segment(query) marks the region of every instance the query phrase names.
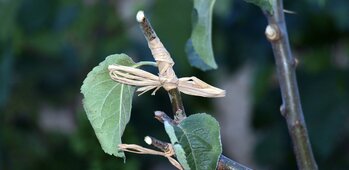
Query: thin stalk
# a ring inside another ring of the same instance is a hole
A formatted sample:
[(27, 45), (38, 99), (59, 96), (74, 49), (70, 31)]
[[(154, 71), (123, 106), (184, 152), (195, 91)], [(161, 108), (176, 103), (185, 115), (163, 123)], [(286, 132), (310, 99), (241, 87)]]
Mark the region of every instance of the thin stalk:
[(150, 66), (157, 67), (157, 63), (152, 61), (141, 61), (137, 63), (132, 66), (133, 67), (137, 68), (143, 66)]
[(295, 70), (297, 63), (296, 59), (292, 56), (288, 38), (283, 8), (283, 0), (271, 0), (273, 8), (273, 14), (264, 11), (269, 24), (266, 29), (266, 35), (272, 46), (276, 64), (277, 74), (280, 86), (282, 99), (283, 103), (280, 109), (282, 114), (286, 119), (288, 130), (292, 140), (294, 152), (296, 156), (297, 164), (299, 169), (316, 169), (318, 168), (313, 155), (305, 121), (304, 118), (300, 100)]

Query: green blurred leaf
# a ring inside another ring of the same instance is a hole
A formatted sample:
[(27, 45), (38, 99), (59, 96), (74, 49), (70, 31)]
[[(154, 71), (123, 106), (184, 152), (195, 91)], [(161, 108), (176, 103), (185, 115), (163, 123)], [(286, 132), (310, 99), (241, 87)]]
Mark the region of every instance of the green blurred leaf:
[(264, 11), (267, 11), (272, 14), (273, 12), (272, 7), (271, 0), (245, 0), (246, 2), (251, 3), (259, 7)]
[[(220, 138), (220, 128), (218, 122), (211, 116), (202, 112), (201, 114), (195, 114), (190, 116), (184, 120), (177, 126), (172, 126), (165, 122), (165, 127), (166, 131), (170, 137), (171, 142), (174, 146), (175, 151), (178, 156), (179, 160), (183, 166), (182, 162), (187, 162), (191, 170), (192, 169), (216, 169), (217, 163), (220, 156), (222, 152), (222, 148)], [(183, 157), (181, 149), (185, 151), (185, 161), (183, 161)], [(181, 147), (176, 146), (179, 144)]]
[(328, 5), (328, 1), (326, 0), (308, 0), (306, 1), (310, 3), (308, 4), (316, 5), (320, 7), (326, 7), (324, 6)]
[(1, 17), (0, 23), (1, 27), (0, 32), (0, 41), (7, 40), (5, 39), (12, 38), (14, 30), (16, 29), (15, 24), (15, 19), (16, 17), (19, 4), (20, 4), (18, 0), (13, 0), (9, 1), (0, 1), (0, 19)]
[(54, 55), (58, 53), (59, 53), (61, 49), (61, 44), (64, 44), (62, 35), (58, 33), (47, 32), (43, 32), (35, 36), (30, 37), (30, 39), (28, 39), (27, 44), (34, 49), (46, 54), (50, 54), (52, 55), (47, 55), (47, 57), (58, 57)]
[(17, 18), (16, 16), (17, 23), (16, 25), (20, 27), (24, 34), (31, 35), (39, 34), (43, 31), (46, 31), (47, 29), (51, 29), (53, 24), (55, 20), (53, 17), (57, 14), (58, 5), (57, 3), (58, 1), (34, 0), (24, 0), (20, 5), (18, 11)]
[(189, 61), (191, 65), (205, 71), (205, 70), (216, 69), (217, 65), (215, 61), (212, 46), (211, 34), (212, 22), (212, 12), (215, 0), (194, 0), (193, 16), (192, 20), (193, 26), (191, 37), (186, 44), (186, 51)]
[(125, 157), (124, 153), (118, 150), (118, 145), (121, 144), (121, 137), (130, 118), (132, 103), (132, 99), (135, 88), (131, 86), (119, 83), (112, 80), (109, 75), (108, 65), (115, 64), (130, 66), (134, 64), (131, 58), (124, 54), (115, 54), (108, 57), (91, 71), (87, 76), (82, 85), (81, 91), (84, 95), (83, 105), (89, 120), (103, 149), (106, 153), (114, 155), (118, 157)]
[(302, 90), (301, 97), (307, 124), (313, 147), (317, 154), (319, 159), (331, 159), (332, 155), (335, 154), (335, 148), (341, 145), (340, 143), (343, 137), (346, 133), (344, 129), (347, 125), (349, 105), (349, 94), (347, 90), (343, 91), (342, 86), (347, 88), (349, 84), (346, 82), (348, 73), (332, 69), (328, 69), (326, 70), (321, 70), (315, 73), (307, 73), (299, 74), (299, 82), (303, 82)]
[(225, 17), (229, 15), (229, 14), (233, 9), (233, 1), (229, 0), (220, 0), (219, 3), (215, 4), (214, 7), (213, 11), (215, 15), (217, 15), (219, 17)]
[(5, 46), (7, 47), (1, 55), (0, 53), (0, 83), (0, 111), (5, 106), (9, 96), (10, 96), (10, 92), (12, 83), (14, 61), (13, 58), (13, 53), (11, 48), (9, 48), (9, 44)]
[[(324, 46), (320, 49), (315, 50), (315, 49), (305, 51), (302, 55), (303, 56), (301, 59), (301, 68), (310, 73), (317, 74), (322, 71), (327, 70), (331, 65), (331, 55), (329, 47)], [(313, 61), (316, 60), (316, 62)]]
[[(177, 1), (169, 0), (160, 0), (153, 4), (151, 10), (149, 10), (149, 14), (151, 22), (155, 29), (157, 33), (165, 44), (167, 50), (171, 52), (171, 55), (176, 63), (174, 66), (175, 69), (178, 74), (191, 72), (190, 71), (194, 68), (189, 65), (187, 58), (182, 56), (186, 56), (185, 50), (183, 50), (183, 46), (186, 42), (191, 33), (191, 20), (190, 16), (192, 12), (192, 2), (187, 0), (175, 0)], [(168, 21), (172, 21), (170, 25)], [(177, 10), (180, 9), (180, 12)]]

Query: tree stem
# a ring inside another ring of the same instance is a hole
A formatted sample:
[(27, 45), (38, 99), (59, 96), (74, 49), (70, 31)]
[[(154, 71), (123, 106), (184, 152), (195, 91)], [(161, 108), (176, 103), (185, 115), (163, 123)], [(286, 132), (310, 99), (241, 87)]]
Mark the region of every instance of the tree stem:
[(273, 51), (276, 63), (277, 74), (281, 90), (282, 99), (283, 103), (280, 109), (283, 116), (285, 117), (290, 135), (292, 140), (294, 152), (296, 156), (297, 164), (299, 169), (317, 169), (317, 165), (314, 158), (311, 147), (301, 105), (300, 100), (295, 70), (297, 63), (296, 59), (292, 56), (289, 43), (285, 19), (283, 9), (283, 0), (273, 0), (271, 1), (273, 8), (273, 13), (271, 14), (265, 11), (264, 12), (268, 20), (269, 25), (267, 26), (266, 35), (272, 46)]

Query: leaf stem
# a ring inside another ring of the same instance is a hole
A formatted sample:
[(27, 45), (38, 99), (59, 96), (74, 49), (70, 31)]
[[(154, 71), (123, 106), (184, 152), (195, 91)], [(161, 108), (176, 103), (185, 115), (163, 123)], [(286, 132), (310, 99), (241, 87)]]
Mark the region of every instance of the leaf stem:
[(157, 67), (157, 63), (152, 61), (141, 61), (137, 63), (132, 66), (133, 67), (137, 68), (142, 66), (146, 66), (145, 65)]
[(272, 46), (275, 59), (278, 78), (281, 90), (282, 99), (283, 103), (280, 109), (283, 116), (285, 117), (290, 135), (292, 140), (294, 151), (299, 169), (317, 169), (317, 165), (314, 158), (311, 147), (301, 105), (300, 100), (295, 70), (297, 63), (296, 59), (292, 56), (288, 38), (288, 35), (284, 15), (283, 4), (283, 0), (271, 0), (273, 10), (273, 14), (264, 11), (269, 23), (266, 30), (266, 35)]

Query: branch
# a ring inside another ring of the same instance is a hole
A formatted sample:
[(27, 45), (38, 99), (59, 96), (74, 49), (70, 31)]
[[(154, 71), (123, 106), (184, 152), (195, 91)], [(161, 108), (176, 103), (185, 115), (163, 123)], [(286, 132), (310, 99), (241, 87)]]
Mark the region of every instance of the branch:
[(162, 123), (164, 123), (166, 121), (170, 123), (172, 125), (177, 125), (177, 123), (172, 119), (164, 112), (160, 111), (155, 111), (154, 114), (155, 116), (154, 117)]
[[(168, 92), (172, 106), (174, 115), (174, 120), (179, 123), (181, 121), (186, 118), (186, 114), (185, 113), (183, 104), (180, 93), (178, 89), (179, 88), (173, 88), (168, 90), (165, 88)], [(153, 41), (158, 41), (161, 43), (158, 39), (158, 38), (155, 32), (147, 18), (145, 16), (143, 11), (139, 11), (136, 16), (137, 20), (140, 24), (142, 30), (148, 42), (149, 47), (153, 46), (151, 45)], [(162, 58), (165, 56), (160, 56), (161, 59), (156, 59), (155, 55), (160, 53), (158, 52), (163, 52), (169, 55), (166, 49), (158, 49), (160, 48), (152, 49), (151, 47), (152, 51), (153, 55), (158, 64), (160, 75), (165, 71), (168, 69), (168, 74), (172, 76), (176, 79), (178, 79), (177, 78), (172, 68), (173, 63), (171, 63), (172, 59), (171, 58), (167, 59)], [(170, 62), (165, 60), (171, 60)]]
[(282, 99), (283, 103), (280, 109), (283, 116), (285, 117), (290, 135), (292, 140), (294, 152), (296, 156), (297, 164), (299, 169), (317, 169), (317, 165), (314, 158), (312, 151), (304, 118), (300, 100), (295, 70), (297, 63), (296, 59), (292, 56), (290, 48), (284, 15), (283, 6), (283, 0), (271, 0), (273, 8), (273, 15), (265, 11), (264, 12), (268, 20), (268, 25), (265, 33), (267, 38), (271, 43), (275, 59), (278, 78), (281, 90)]
[(144, 140), (148, 145), (151, 145), (165, 152), (170, 152), (171, 148), (172, 150), (171, 146), (172, 148), (171, 144), (163, 141), (161, 141), (153, 137), (147, 136), (146, 136)]
[(221, 155), (217, 166), (217, 170), (251, 170), (251, 169), (232, 160), (223, 155)]

